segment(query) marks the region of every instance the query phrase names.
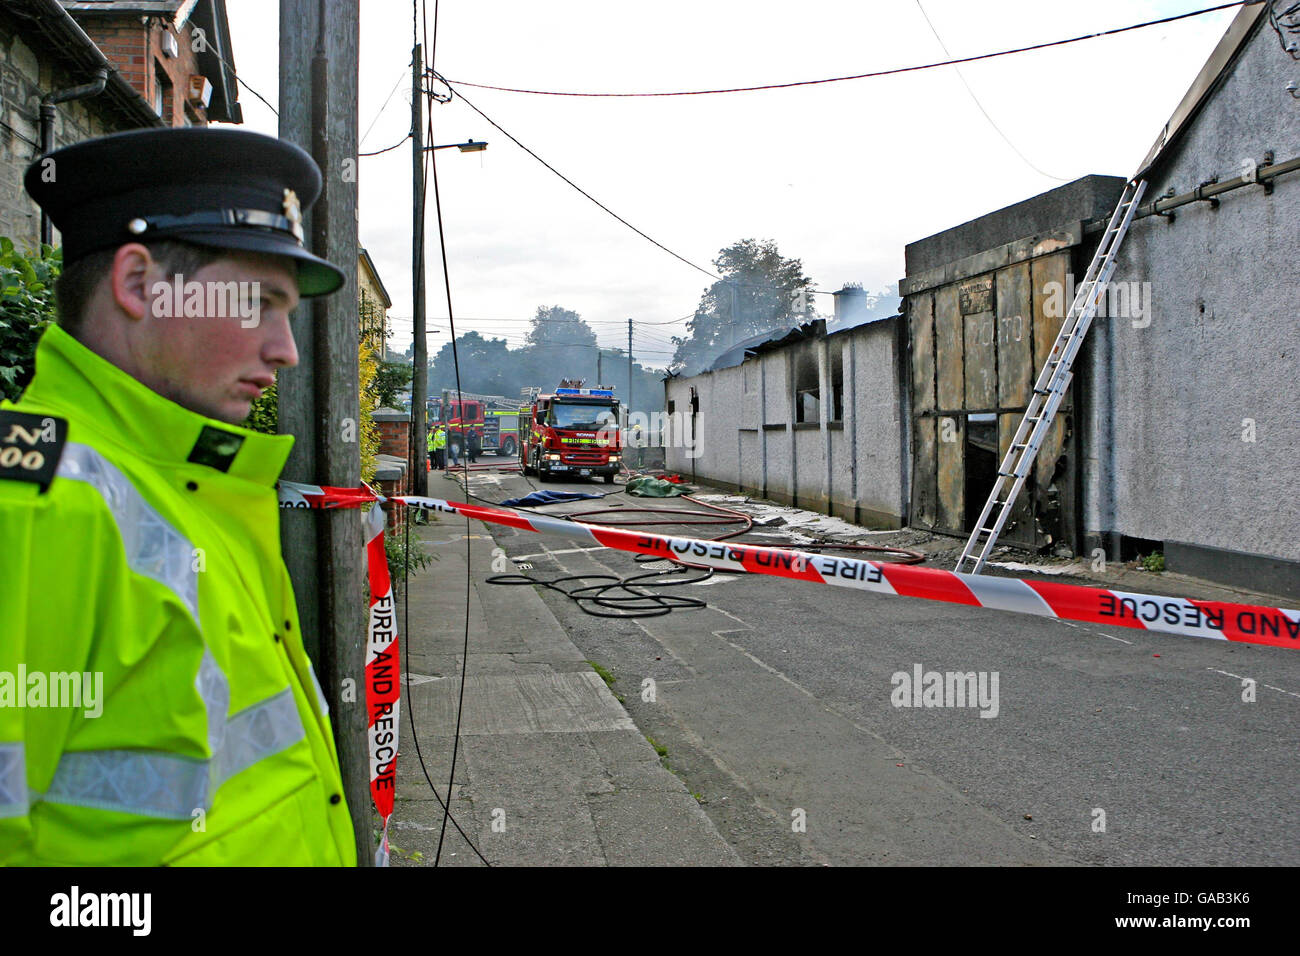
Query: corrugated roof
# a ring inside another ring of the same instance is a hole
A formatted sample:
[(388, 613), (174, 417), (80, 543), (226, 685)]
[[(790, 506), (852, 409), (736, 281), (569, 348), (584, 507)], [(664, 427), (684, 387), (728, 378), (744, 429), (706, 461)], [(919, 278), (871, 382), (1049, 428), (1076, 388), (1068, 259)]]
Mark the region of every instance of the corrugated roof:
[(723, 352), (703, 371), (709, 372), (742, 364), (745, 358), (778, 348), (795, 340), (818, 337), (826, 334), (826, 324), (824, 319), (818, 319), (806, 324), (779, 328), (748, 338), (731, 346)]

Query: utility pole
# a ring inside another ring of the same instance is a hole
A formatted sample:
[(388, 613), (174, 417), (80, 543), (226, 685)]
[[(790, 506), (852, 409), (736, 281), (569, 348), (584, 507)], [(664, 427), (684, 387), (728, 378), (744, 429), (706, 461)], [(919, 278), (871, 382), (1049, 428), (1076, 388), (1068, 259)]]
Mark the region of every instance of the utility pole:
[(633, 393), (633, 354), (632, 350), (633, 328), (633, 321), (630, 317), (628, 320), (628, 373), (629, 377), (627, 402), (629, 413), (631, 410), (632, 399)]
[[(313, 252), (338, 265), (348, 278), (341, 290), (332, 295), (308, 300), (294, 312), (292, 327), (300, 358), (299, 365), (278, 375), (278, 431), (297, 437), (283, 477), (300, 482), (356, 488), (360, 481), (358, 350), (357, 119), (359, 0), (280, 0), (280, 137), (309, 151), (321, 169), (324, 190), (304, 222)], [(357, 509), (289, 509), (281, 511), (282, 553), (292, 581), (306, 650), (316, 664), (327, 699), (361, 866), (373, 860), (365, 703), (339, 699), (346, 680), (356, 681), (364, 672), (365, 608), (361, 516)]]
[(412, 53), (412, 133), (413, 215), (412, 234), (413, 306), (413, 364), (411, 420), (413, 485), (415, 495), (424, 496), (428, 493), (426, 418), (428, 382), (424, 223), (425, 198), (423, 124), (423, 69), (422, 44), (415, 44)]
[(596, 382), (597, 386), (601, 386), (603, 383), (602, 366), (603, 353), (598, 342), (597, 345), (597, 371)]
[(739, 339), (739, 313), (737, 289), (737, 285), (735, 279), (729, 279), (728, 284), (730, 290), (731, 312), (729, 347), (734, 347)]

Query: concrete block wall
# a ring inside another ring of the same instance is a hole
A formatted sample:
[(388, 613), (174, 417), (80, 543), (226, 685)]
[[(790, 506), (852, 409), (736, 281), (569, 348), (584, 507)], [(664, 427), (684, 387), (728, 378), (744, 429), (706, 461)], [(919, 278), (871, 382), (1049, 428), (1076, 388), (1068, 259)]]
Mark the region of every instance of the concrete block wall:
[[(904, 416), (898, 371), (897, 320), (885, 320), (842, 332), (793, 343), (746, 360), (742, 365), (666, 382), (666, 397), (676, 412), (689, 414), (692, 387), (699, 399), (698, 427), (700, 442), (694, 459), (670, 433), (666, 455), (667, 469), (702, 481), (804, 508), (831, 513), (872, 527), (900, 527), (906, 519), (902, 456)], [(817, 421), (795, 423), (794, 374), (801, 360), (815, 362), (821, 398)], [(836, 362), (842, 367), (842, 419), (834, 420), (831, 387)]]
[[(1300, 213), (1300, 171), (1278, 177), (1270, 194), (1261, 186), (1248, 186), (1223, 195), (1217, 208), (1201, 202), (1176, 209), (1172, 222), (1156, 216), (1135, 222), (1122, 248), (1113, 282), (1149, 283), (1150, 316), (1100, 318), (1092, 331), (1085, 386), (1095, 398), (1085, 428), (1084, 523), (1091, 546), (1114, 546), (1116, 535), (1179, 544), (1184, 553), (1202, 552), (1207, 564), (1222, 563), (1220, 552), (1265, 556), (1299, 587), (1300, 553), (1300, 405), (1296, 397), (1296, 371), (1300, 364), (1300, 325), (1297, 321), (1296, 239)], [(1282, 51), (1267, 23), (1253, 37), (1186, 133), (1155, 166), (1146, 196), (1160, 196), (1171, 185), (1181, 194), (1210, 179), (1238, 177), (1244, 159), (1262, 160), (1268, 150), (1278, 163), (1300, 156), (1300, 104), (1284, 90), (1288, 80), (1300, 80), (1300, 64)]]

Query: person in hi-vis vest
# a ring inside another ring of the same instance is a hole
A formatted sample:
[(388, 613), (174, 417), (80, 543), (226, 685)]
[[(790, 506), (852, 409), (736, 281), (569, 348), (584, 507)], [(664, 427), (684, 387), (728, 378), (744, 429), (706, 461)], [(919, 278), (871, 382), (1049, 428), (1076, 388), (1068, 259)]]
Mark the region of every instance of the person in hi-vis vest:
[[(299, 147), (257, 133), (190, 128), (138, 131), (77, 143), (36, 161), (24, 184), (62, 233), (64, 268), (57, 287), (59, 317), (38, 342), (33, 379), (17, 403), (0, 405), (0, 466), (0, 556), (0, 865), (356, 865), (356, 845), (325, 700), (302, 642), (293, 591), (281, 554), (276, 483), (295, 439), (260, 433), (239, 426), (278, 371), (299, 361), (289, 318), (301, 298), (332, 293), (344, 284), (343, 272), (303, 247), (302, 215), (322, 189), (319, 169)], [(26, 687), (4, 678), (26, 674)]]

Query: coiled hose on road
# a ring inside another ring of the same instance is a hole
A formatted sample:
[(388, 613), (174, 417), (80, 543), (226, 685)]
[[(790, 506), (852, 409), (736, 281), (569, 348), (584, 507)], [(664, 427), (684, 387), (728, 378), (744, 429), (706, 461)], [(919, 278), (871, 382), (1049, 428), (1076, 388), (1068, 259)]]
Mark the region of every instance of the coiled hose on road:
[[(705, 600), (685, 596), (648, 593), (644, 589), (682, 586), (700, 583), (713, 577), (714, 569), (675, 558), (666, 559), (650, 555), (638, 555), (633, 559), (639, 564), (668, 560), (677, 566), (669, 569), (658, 569), (630, 576), (604, 574), (570, 575), (546, 579), (519, 573), (489, 576), (487, 583), (498, 585), (537, 585), (559, 593), (573, 600), (584, 613), (603, 618), (628, 619), (664, 616), (677, 609), (701, 609), (708, 606)], [(692, 509), (607, 507), (583, 511), (548, 515), (587, 524), (597, 524), (609, 527), (643, 527), (742, 524), (740, 528), (701, 540), (718, 541), (738, 538), (753, 528), (753, 519), (745, 513), (683, 494), (684, 499), (719, 515), (715, 518)], [(804, 552), (833, 550), (900, 555), (894, 563), (917, 564), (925, 561), (925, 555), (914, 550), (874, 545), (823, 543), (798, 545)], [(596, 520), (598, 515), (625, 516), (631, 514), (644, 514), (656, 517), (627, 521)], [(687, 516), (690, 520), (679, 518), (663, 519), (664, 515)], [(680, 577), (689, 571), (702, 572), (696, 576)], [(642, 473), (624, 472), (629, 477), (638, 477)]]

